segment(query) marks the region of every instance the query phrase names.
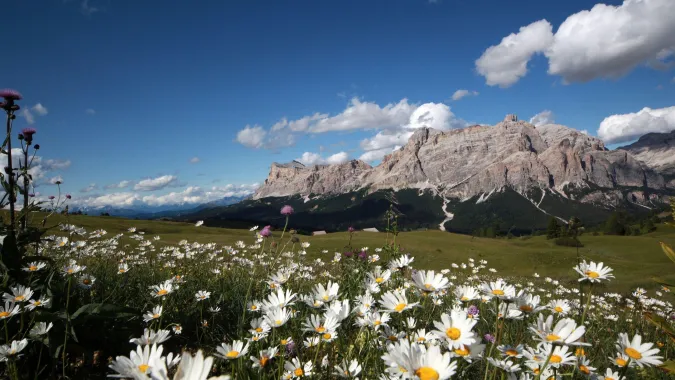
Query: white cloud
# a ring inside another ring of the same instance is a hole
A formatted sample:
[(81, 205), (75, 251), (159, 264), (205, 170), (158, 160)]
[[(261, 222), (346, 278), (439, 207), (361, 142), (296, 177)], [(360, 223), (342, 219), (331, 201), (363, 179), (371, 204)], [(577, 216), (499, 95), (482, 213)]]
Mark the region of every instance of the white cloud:
[(614, 78), (622, 76), (640, 64), (650, 61), (659, 61), (668, 57), (669, 51), (675, 48), (675, 24), (672, 19), (675, 14), (675, 0), (626, 0), (619, 6), (597, 4), (589, 11), (582, 11), (568, 17), (559, 27), (552, 45), (546, 54), (549, 59), (549, 73), (562, 76), (567, 82), (583, 82), (598, 78)]
[(349, 161), (349, 154), (343, 151), (332, 155), (326, 158), (322, 157), (320, 154), (309, 152), (304, 152), (302, 157), (295, 159), (302, 163), (307, 166), (323, 164), (338, 164), (343, 163)]
[(375, 150), (365, 151), (359, 158), (359, 159), (366, 162), (370, 162), (379, 161), (383, 159), (386, 155), (391, 153), (400, 148), (400, 146), (395, 146), (391, 147), (387, 147)]
[(31, 125), (34, 124), (35, 120), (34, 117), (31, 112), (27, 109), (24, 109), (20, 111), (20, 116), (24, 117), (25, 120), (27, 124)]
[(519, 33), (513, 33), (503, 38), (500, 44), (492, 46), (486, 49), (479, 59), (475, 62), (478, 73), (486, 78), (486, 83), (491, 86), (497, 85), (503, 88), (511, 86), (527, 73), (527, 64), (534, 54), (542, 52), (550, 46), (553, 40), (552, 26), (547, 20), (540, 20), (520, 28)]
[(191, 158), (189, 162), (193, 164), (199, 163), (200, 162), (200, 158), (198, 157), (195, 157)]
[(104, 188), (107, 189), (119, 189), (127, 187), (131, 184), (131, 181), (125, 180), (123, 180), (118, 183), (106, 185)]
[(31, 109), (36, 113), (41, 116), (47, 115), (49, 110), (40, 103), (36, 103)]
[(80, 10), (83, 15), (88, 16), (92, 15), (92, 14), (100, 11), (100, 9), (96, 7), (89, 4), (89, 0), (83, 0), (80, 4)]
[(267, 133), (261, 126), (257, 125), (252, 127), (248, 125), (244, 128), (245, 129), (238, 131), (236, 141), (245, 146), (251, 148), (262, 148), (264, 145), (264, 140)]
[(549, 110), (545, 110), (535, 115), (531, 118), (529, 122), (534, 125), (537, 126), (556, 123), (555, 122), (555, 120), (553, 112)]
[(479, 93), (476, 91), (471, 91), (464, 89), (459, 89), (453, 93), (452, 98), (453, 101), (456, 101), (468, 96), (477, 96)]
[(591, 9), (578, 12), (569, 16), (560, 26), (555, 34), (551, 34), (551, 25), (545, 20), (541, 20), (520, 29), (519, 33), (506, 36), (499, 45), (489, 47), (476, 62), (477, 71), (486, 78), (488, 85), (511, 86), (527, 73), (527, 64), (535, 53), (544, 53), (549, 61), (548, 74), (562, 76), (564, 82), (585, 82), (598, 78), (619, 78), (639, 65), (646, 64), (653, 68), (666, 69), (675, 65), (671, 59), (675, 48), (675, 25), (672, 21), (675, 10), (675, 0), (624, 0), (623, 4), (617, 6), (598, 4)]
[(166, 187), (176, 182), (178, 178), (172, 175), (164, 175), (159, 177), (146, 179), (140, 181), (134, 186), (134, 190), (141, 191), (153, 191), (161, 189)]
[(612, 144), (626, 142), (633, 140), (647, 133), (654, 132), (669, 132), (675, 129), (675, 106), (665, 108), (653, 109), (646, 107), (636, 113), (620, 114), (609, 116), (602, 121), (598, 130), (598, 135), (606, 144)]
[(341, 113), (333, 117), (329, 117), (325, 114), (321, 115), (314, 114), (313, 119), (314, 123), (309, 127), (309, 131), (313, 133), (320, 133), (334, 131), (342, 131), (364, 129), (377, 129), (393, 127), (400, 125), (406, 122), (410, 114), (416, 107), (412, 104), (408, 103), (408, 99), (403, 99), (396, 104), (390, 103), (383, 107), (373, 102), (363, 102), (356, 98), (352, 98), (348, 107)]
[[(34, 156), (29, 172), (32, 177), (33, 183), (37, 185), (43, 181), (47, 175), (52, 174), (52, 172), (63, 170), (68, 168), (71, 164), (70, 160), (50, 159), (45, 159), (40, 156)], [(19, 169), (19, 164), (23, 162), (23, 154), (21, 148), (12, 148), (12, 165), (15, 169)], [(4, 155), (0, 155), (0, 167), (4, 167), (7, 166), (7, 156), (3, 154)]]
[(84, 207), (98, 208), (111, 206), (112, 207), (127, 208), (141, 206), (160, 206), (190, 204), (197, 205), (221, 199), (227, 197), (244, 197), (253, 194), (260, 184), (255, 183), (253, 184), (230, 184), (219, 187), (201, 188), (197, 186), (190, 186), (181, 191), (172, 192), (160, 195), (141, 195), (135, 192), (120, 192), (102, 195), (98, 195), (74, 199), (72, 203), (77, 206)]
[[(69, 168), (71, 164), (71, 160), (50, 159), (46, 159), (48, 160), (40, 160), (39, 163), (45, 170), (61, 170)], [(35, 164), (35, 159), (34, 162)]]
[(88, 193), (98, 189), (98, 186), (94, 183), (93, 183), (88, 186), (80, 190), (81, 193)]
[(96, 113), (97, 112), (93, 109), (89, 108), (85, 110), (85, 113), (91, 115), (95, 115)]

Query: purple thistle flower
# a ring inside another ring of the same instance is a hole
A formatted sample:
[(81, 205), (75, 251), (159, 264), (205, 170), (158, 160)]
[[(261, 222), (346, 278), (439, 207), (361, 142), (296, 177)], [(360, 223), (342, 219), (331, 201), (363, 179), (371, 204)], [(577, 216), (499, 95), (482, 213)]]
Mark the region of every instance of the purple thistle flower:
[(475, 305), (470, 305), (467, 311), (467, 314), (473, 316), (477, 315), (479, 313), (479, 309)]
[(22, 95), (17, 91), (12, 89), (2, 89), (4, 90), (0, 90), (0, 96), (9, 102), (20, 100), (22, 99)]
[(353, 252), (345, 252), (342, 254), (346, 257), (351, 257), (353, 256)]
[(293, 214), (294, 210), (293, 210), (292, 206), (288, 205), (284, 205), (281, 210), (281, 214), (284, 215), (288, 216), (292, 214)]
[(294, 356), (295, 352), (296, 345), (295, 342), (289, 342), (285, 347), (287, 355), (292, 356)]
[(351, 233), (355, 232), (355, 231), (354, 227), (350, 226), (348, 229), (348, 232)]
[(24, 137), (28, 138), (30, 137), (37, 132), (34, 128), (33, 128), (27, 127), (29, 128), (24, 128), (21, 133), (25, 136)]
[(55, 196), (52, 195), (52, 196), (47, 197), (51, 200), (55, 199)]
[(271, 231), (271, 226), (266, 226), (260, 231), (260, 235), (263, 237), (267, 237), (271, 236), (272, 232)]
[(66, 194), (65, 196), (67, 199), (71, 199), (71, 195), (70, 194)]
[(35, 194), (33, 193), (29, 193), (28, 196), (31, 197), (35, 197)]
[(485, 340), (490, 343), (494, 343), (496, 339), (495, 337), (490, 334), (485, 334), (484, 337)]
[(361, 251), (358, 255), (358, 258), (364, 260), (367, 258), (367, 253), (365, 251)]

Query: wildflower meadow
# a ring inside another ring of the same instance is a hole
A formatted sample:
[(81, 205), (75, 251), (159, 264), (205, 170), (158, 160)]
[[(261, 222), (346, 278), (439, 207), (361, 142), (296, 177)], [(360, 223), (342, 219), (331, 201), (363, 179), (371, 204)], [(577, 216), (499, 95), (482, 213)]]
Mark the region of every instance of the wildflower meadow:
[[(669, 284), (661, 284), (658, 292), (637, 288), (630, 295), (605, 292), (603, 286), (621, 280), (609, 266), (577, 256), (577, 265), (567, 269), (578, 278), (574, 286), (533, 273), (527, 278), (494, 273), (486, 260), (469, 257), (448, 267), (416, 271), (414, 255), (400, 248), (396, 233), (383, 234), (381, 247), (361, 247), (352, 228), (344, 245), (308, 258), (313, 247), (293, 230), (293, 208), (287, 205), (279, 211), (286, 219), (285, 228), (251, 226), (246, 238), (226, 245), (183, 240), (177, 244), (163, 244), (162, 237), (131, 228), (126, 232), (113, 235), (104, 230), (88, 230), (69, 223), (49, 224), (52, 213), (67, 213), (68, 195), (55, 195), (52, 199), (37, 200), (32, 195), (31, 159), (37, 149), (37, 130), (27, 128), (18, 134), (18, 148), (12, 148), (12, 123), (22, 98), (17, 91), (3, 90), (1, 107), (7, 113), (7, 135), (2, 150), (9, 162), (1, 176), (5, 194), (0, 205), (10, 208), (2, 230), (2, 283), (0, 373), (7, 379), (209, 379), (452, 379), (668, 379), (675, 373), (675, 318)], [(664, 243), (663, 250), (675, 262), (675, 252)]]

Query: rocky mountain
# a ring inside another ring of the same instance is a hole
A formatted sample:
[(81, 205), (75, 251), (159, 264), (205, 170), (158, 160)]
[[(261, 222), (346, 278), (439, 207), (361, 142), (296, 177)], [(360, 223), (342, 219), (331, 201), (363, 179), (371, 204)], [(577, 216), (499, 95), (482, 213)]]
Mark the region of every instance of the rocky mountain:
[(641, 161), (649, 167), (663, 174), (668, 178), (675, 177), (675, 130), (668, 133), (648, 133), (639, 138), (639, 140), (629, 145), (619, 148), (629, 152), (637, 159)]
[(337, 230), (352, 224), (361, 227), (383, 226), (385, 213), (391, 205), (400, 217), (400, 225), (406, 228), (436, 228), (465, 232), (488, 225), (524, 232), (545, 227), (551, 215), (563, 220), (576, 215), (589, 224), (601, 223), (617, 208), (644, 213), (664, 206), (670, 194), (675, 194), (675, 186), (663, 175), (662, 167), (642, 158), (652, 149), (648, 146), (640, 153), (635, 149), (608, 150), (601, 140), (564, 126), (553, 124), (536, 127), (509, 114), (503, 121), (494, 126), (473, 126), (462, 129), (445, 131), (423, 128), (416, 131), (402, 148), (388, 155), (375, 167), (356, 159), (342, 164), (305, 166), (298, 162), (287, 164), (272, 164), (269, 176), (251, 199), (232, 206), (208, 210), (193, 217), (207, 219), (207, 224), (226, 225), (234, 221), (269, 223), (283, 223), (277, 212), (279, 206), (287, 202), (296, 208), (295, 223), (298, 228)]

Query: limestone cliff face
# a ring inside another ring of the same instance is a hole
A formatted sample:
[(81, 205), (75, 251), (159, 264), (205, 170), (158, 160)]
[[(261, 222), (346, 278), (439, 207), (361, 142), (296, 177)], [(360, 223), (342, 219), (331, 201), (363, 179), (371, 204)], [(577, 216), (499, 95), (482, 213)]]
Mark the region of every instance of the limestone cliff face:
[[(273, 164), (268, 178), (255, 194), (254, 198), (277, 196), (320, 194), (336, 194), (367, 188), (371, 191), (382, 189), (433, 188), (445, 197), (464, 199), (507, 187), (524, 194), (532, 188), (562, 190), (569, 185), (584, 187), (593, 186), (616, 192), (622, 187), (661, 190), (667, 186), (662, 176), (637, 159), (627, 150), (608, 151), (599, 139), (560, 125), (547, 125), (538, 127), (510, 116), (495, 126), (474, 126), (458, 130), (444, 131), (423, 128), (416, 131), (404, 147), (386, 156), (378, 166), (374, 167), (357, 160), (337, 165), (321, 165), (306, 167), (298, 163), (287, 165)], [(632, 198), (638, 201), (650, 200), (639, 191)], [(598, 195), (587, 198), (589, 202), (596, 200)]]
[(649, 167), (665, 174), (675, 174), (675, 130), (668, 133), (651, 133), (644, 135), (636, 142), (627, 146), (618, 148), (629, 152), (637, 159)]

